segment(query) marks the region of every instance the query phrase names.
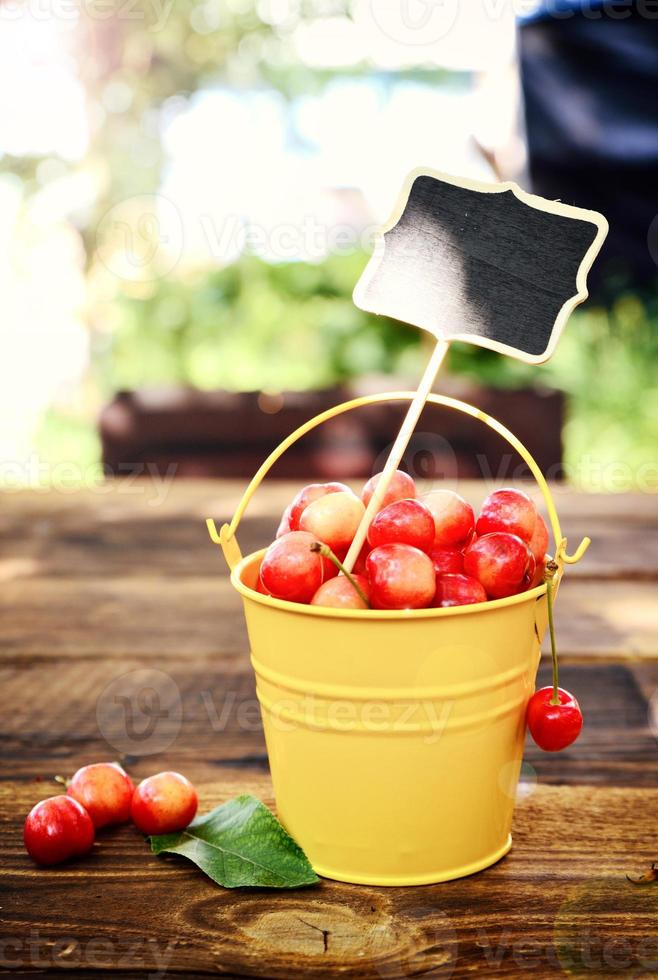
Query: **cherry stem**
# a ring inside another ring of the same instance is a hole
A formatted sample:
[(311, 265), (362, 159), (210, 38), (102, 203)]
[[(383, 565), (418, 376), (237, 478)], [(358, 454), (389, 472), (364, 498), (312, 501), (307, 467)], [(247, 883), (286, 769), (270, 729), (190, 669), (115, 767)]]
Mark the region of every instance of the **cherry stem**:
[(370, 603), (362, 590), (352, 575), (344, 566), (330, 548), (322, 542), (316, 541), (309, 547), (312, 552), (320, 554), (331, 561), (346, 578), (354, 589), (367, 608), (370, 608)]
[(554, 578), (558, 567), (555, 562), (549, 561), (546, 566), (545, 575), (545, 579), (547, 590), (547, 598), (549, 630), (551, 645), (553, 684), (553, 693), (549, 703), (554, 706), (560, 704), (558, 692), (558, 661), (554, 619)]

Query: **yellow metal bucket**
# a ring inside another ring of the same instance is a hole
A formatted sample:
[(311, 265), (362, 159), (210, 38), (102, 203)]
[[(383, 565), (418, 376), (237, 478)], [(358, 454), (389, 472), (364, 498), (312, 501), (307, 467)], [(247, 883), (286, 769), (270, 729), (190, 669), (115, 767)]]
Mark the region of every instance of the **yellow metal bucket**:
[[(212, 520), (208, 524), (212, 539), (222, 547), (232, 571), (231, 580), (243, 600), (279, 817), (321, 876), (348, 882), (394, 886), (446, 881), (476, 872), (498, 861), (511, 847), (511, 822), (524, 741), (526, 704), (533, 691), (547, 617), (545, 585), (509, 598), (460, 607), (406, 611), (342, 610), (296, 604), (266, 596), (254, 591), (263, 550), (242, 559), (234, 534), (250, 498), (269, 468), (291, 444), (316, 425), (344, 411), (375, 402), (412, 399), (413, 392), (396, 392), (354, 399), (317, 416), (288, 437), (263, 464), (249, 486), (232, 521), (217, 533)], [(578, 560), (590, 541), (585, 539), (574, 556), (568, 556), (548, 486), (532, 456), (504, 426), (471, 405), (434, 394), (430, 401), (477, 417), (500, 433), (523, 457), (542, 489), (556, 544), (555, 553), (561, 575), (563, 563)]]

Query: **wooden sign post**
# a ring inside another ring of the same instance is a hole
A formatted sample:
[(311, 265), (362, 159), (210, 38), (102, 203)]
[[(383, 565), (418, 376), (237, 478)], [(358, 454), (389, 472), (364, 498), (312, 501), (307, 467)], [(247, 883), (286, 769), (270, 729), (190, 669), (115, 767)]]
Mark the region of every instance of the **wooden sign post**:
[(452, 339), (477, 344), (532, 364), (550, 359), (572, 310), (587, 298), (586, 278), (607, 234), (608, 224), (602, 214), (533, 196), (513, 183), (489, 184), (418, 170), (408, 176), (393, 214), (380, 236), (374, 252), (354, 291), (355, 305), (366, 311), (391, 317), (427, 330), (438, 340), (343, 565), (351, 571), (392, 476), (399, 465)]

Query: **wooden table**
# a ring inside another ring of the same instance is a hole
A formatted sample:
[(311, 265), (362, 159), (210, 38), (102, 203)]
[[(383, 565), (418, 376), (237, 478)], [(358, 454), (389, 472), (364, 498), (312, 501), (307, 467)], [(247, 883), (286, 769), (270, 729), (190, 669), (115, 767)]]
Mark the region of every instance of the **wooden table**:
[[(33, 976), (54, 971), (78, 978), (106, 972), (125, 977), (220, 974), (231, 977), (462, 977), (480, 970), (494, 976), (608, 976), (658, 976), (658, 885), (635, 886), (625, 876), (642, 874), (658, 856), (658, 632), (657, 628), (658, 522), (655, 496), (585, 496), (556, 488), (558, 508), (572, 547), (588, 532), (594, 541), (585, 561), (569, 571), (560, 594), (558, 618), (563, 684), (578, 694), (587, 723), (573, 748), (553, 757), (528, 744), (514, 827), (514, 848), (498, 865), (473, 877), (441, 885), (402, 889), (351, 886), (324, 880), (312, 889), (285, 893), (222, 890), (181, 859), (151, 857), (144, 839), (130, 826), (102, 832), (91, 857), (50, 870), (37, 870), (22, 848), (22, 821), (35, 801), (59, 791), (54, 775), (69, 775), (80, 765), (121, 755), (136, 779), (164, 768), (180, 769), (198, 785), (203, 810), (242, 792), (251, 792), (273, 805), (263, 738), (255, 703), (240, 602), (230, 588), (220, 554), (207, 540), (203, 517), (227, 518), (242, 489), (236, 484), (180, 482), (168, 486), (126, 482), (81, 492), (6, 493), (2, 502), (1, 606), (3, 649), (0, 690), (2, 701), (2, 963), (10, 972)], [(240, 538), (245, 553), (267, 542), (292, 487), (272, 483), (257, 496)], [(116, 714), (116, 692), (151, 699), (157, 690), (162, 711), (145, 716)], [(464, 488), (475, 503), (483, 498), (485, 485)], [(546, 661), (540, 681), (550, 680)]]

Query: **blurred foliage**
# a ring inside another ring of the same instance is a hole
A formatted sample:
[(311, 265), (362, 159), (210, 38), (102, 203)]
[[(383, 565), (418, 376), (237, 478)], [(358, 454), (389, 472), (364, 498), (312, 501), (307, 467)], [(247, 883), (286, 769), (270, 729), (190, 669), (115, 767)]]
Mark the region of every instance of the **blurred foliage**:
[(593, 309), (573, 316), (554, 357), (541, 371), (551, 384), (566, 391), (568, 395), (568, 419), (563, 434), (567, 475), (576, 485), (613, 492), (631, 489), (658, 490), (658, 294), (643, 297), (623, 293), (606, 309)]
[[(121, 297), (118, 306), (120, 315), (102, 363), (106, 388), (132, 388), (152, 384), (188, 384), (204, 389), (277, 390), (325, 387), (365, 373), (419, 374), (423, 359), (422, 332), (392, 321), (363, 314), (352, 304), (351, 291), (366, 259), (358, 255), (334, 256), (321, 263), (270, 264), (251, 256), (185, 284), (169, 279), (152, 284), (148, 297)], [(658, 298), (623, 294), (608, 307), (592, 307), (574, 312), (554, 357), (546, 365), (529, 365), (471, 345), (454, 344), (448, 369), (493, 387), (508, 388), (535, 385), (559, 389), (567, 394), (568, 419), (564, 435), (566, 472), (574, 484), (590, 489), (625, 490), (635, 486), (658, 489), (655, 439), (658, 431)]]
[[(294, 31), (305, 21), (348, 12), (351, 0), (165, 0), (160, 4), (136, 0), (127, 16), (94, 15), (94, 0), (81, 8), (81, 38), (75, 55), (88, 96), (92, 143), (83, 165), (99, 190), (82, 212), (70, 215), (86, 245), (90, 283), (94, 386), (105, 399), (118, 389), (165, 384), (272, 390), (326, 387), (367, 371), (417, 375), (423, 357), (421, 331), (361, 313), (351, 302), (351, 292), (365, 261), (363, 254), (333, 256), (321, 263), (268, 264), (248, 254), (227, 268), (160, 279), (113, 294), (94, 285), (93, 257), (98, 220), (117, 202), (158, 188), (163, 164), (162, 133), (166, 121), (185, 108), (193, 91), (222, 83), (237, 89), (262, 85), (276, 88), (285, 98), (316, 91), (338, 74), (302, 64), (295, 50)], [(576, 484), (597, 489), (625, 489), (632, 484), (658, 487), (658, 476), (646, 468), (653, 463), (658, 422), (658, 301), (623, 294), (606, 308), (575, 312), (551, 363), (536, 368), (469, 345), (453, 345), (449, 369), (498, 388), (540, 383), (566, 391), (570, 415), (564, 434), (567, 471)], [(90, 400), (81, 411), (54, 409), (46, 414), (35, 440), (41, 457), (54, 463), (65, 458), (92, 467), (99, 455)], [(3, 157), (0, 169), (19, 175), (28, 194), (48, 180), (43, 175), (76, 169), (76, 163), (62, 161), (41, 171), (39, 159)], [(626, 485), (612, 486), (586, 462), (592, 459), (602, 468), (624, 465), (631, 476)], [(429, 77), (426, 71), (395, 72), (396, 79)], [(358, 64), (341, 69), (341, 74), (360, 74), (368, 69)], [(433, 70), (430, 77), (437, 84), (445, 74)]]
[(363, 313), (354, 306), (350, 294), (366, 260), (363, 255), (333, 256), (321, 263), (270, 264), (251, 255), (225, 268), (210, 272), (184, 285), (173, 279), (159, 280), (146, 298), (121, 297), (118, 302), (119, 316), (106, 357), (102, 360), (105, 388), (132, 388), (153, 384), (186, 384), (203, 389), (224, 388), (231, 390), (298, 390), (327, 387), (363, 373), (405, 371), (407, 363), (414, 366), (418, 356), (419, 334), (414, 328)]

